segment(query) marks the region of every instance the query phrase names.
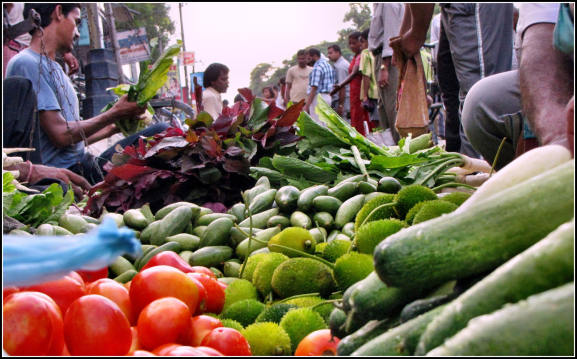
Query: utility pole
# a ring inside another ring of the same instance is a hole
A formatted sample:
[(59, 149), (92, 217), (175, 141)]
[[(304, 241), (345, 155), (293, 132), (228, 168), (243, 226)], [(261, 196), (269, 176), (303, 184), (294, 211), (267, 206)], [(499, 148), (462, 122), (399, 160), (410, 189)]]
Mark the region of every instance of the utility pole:
[(86, 3), (85, 6), (87, 14), (88, 25), (89, 29), (90, 43), (90, 49), (99, 49), (104, 48), (102, 38), (100, 34), (102, 33), (100, 27), (99, 21), (98, 6), (96, 3)]
[[(183, 26), (182, 13), (182, 8), (183, 4), (179, 3), (180, 22), (181, 26), (181, 34), (183, 45), (183, 52), (186, 52), (185, 42)], [(182, 66), (184, 67), (185, 81), (185, 85), (187, 89), (187, 97), (185, 101), (185, 103), (190, 103), (189, 101), (189, 97), (191, 92), (191, 88), (189, 87), (189, 83), (187, 75), (187, 70), (186, 66)]]
[(119, 78), (119, 84), (125, 84), (126, 82), (123, 70), (119, 51), (119, 47), (116, 36), (116, 30), (112, 8), (111, 3), (104, 3), (105, 9), (105, 15), (109, 24), (109, 27), (111, 39), (114, 49), (115, 56), (118, 68)]

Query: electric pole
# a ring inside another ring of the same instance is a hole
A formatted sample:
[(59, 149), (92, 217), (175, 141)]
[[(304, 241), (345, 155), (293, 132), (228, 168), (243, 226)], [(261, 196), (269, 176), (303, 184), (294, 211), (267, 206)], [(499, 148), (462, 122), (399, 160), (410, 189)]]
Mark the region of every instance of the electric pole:
[(111, 3), (104, 3), (105, 9), (105, 15), (109, 24), (110, 35), (112, 44), (113, 45), (119, 73), (119, 84), (125, 84), (126, 82), (123, 70), (122, 65), (116, 34), (116, 30), (112, 8)]
[[(185, 39), (183, 27), (182, 12), (182, 8), (183, 4), (179, 3), (180, 22), (181, 26), (181, 34), (183, 45), (183, 52), (186, 52), (185, 41)], [(189, 83), (187, 75), (187, 68), (188, 67), (184, 66), (185, 81), (185, 85), (187, 89), (187, 97), (185, 101), (185, 103), (190, 104), (189, 100), (191, 92), (191, 88), (189, 87)]]

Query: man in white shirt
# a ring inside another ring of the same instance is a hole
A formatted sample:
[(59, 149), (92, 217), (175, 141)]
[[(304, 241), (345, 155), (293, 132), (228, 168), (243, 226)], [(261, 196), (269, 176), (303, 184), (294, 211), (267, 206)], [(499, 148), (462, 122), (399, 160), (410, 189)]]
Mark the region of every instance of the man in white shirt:
[(202, 102), (204, 110), (210, 114), (212, 118), (216, 120), (221, 114), (223, 109), (223, 105), (221, 97), (221, 94), (226, 92), (229, 85), (229, 70), (227, 66), (217, 63), (213, 63), (208, 66), (204, 73), (203, 80), (204, 88)]

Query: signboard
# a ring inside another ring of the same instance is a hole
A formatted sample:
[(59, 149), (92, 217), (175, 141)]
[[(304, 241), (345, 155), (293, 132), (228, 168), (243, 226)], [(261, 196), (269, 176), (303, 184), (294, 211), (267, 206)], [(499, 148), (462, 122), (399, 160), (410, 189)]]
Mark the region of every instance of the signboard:
[(180, 59), (180, 64), (183, 66), (194, 66), (195, 60), (195, 52), (187, 51), (185, 52), (181, 52)]
[[(183, 101), (183, 97), (180, 76), (179, 68), (177, 64), (171, 65), (167, 74), (167, 81), (165, 85), (158, 91), (158, 94), (161, 99), (172, 99), (174, 96), (174, 100)], [(153, 65), (149, 65), (149, 69), (151, 69)]]
[(119, 51), (122, 65), (148, 60), (150, 56), (150, 50), (145, 27), (139, 28), (136, 34), (134, 30), (130, 30), (116, 33), (119, 47)]
[(80, 37), (78, 42), (78, 46), (83, 46), (90, 45), (90, 39), (89, 35), (88, 22), (86, 18), (82, 18), (80, 24), (78, 28), (79, 29)]
[[(205, 89), (203, 84), (203, 80), (204, 72), (201, 72), (197, 73), (191, 73), (191, 88), (195, 87), (194, 86), (194, 80), (193, 80), (196, 76), (197, 80), (197, 83)], [(192, 93), (194, 93), (194, 90), (192, 90)]]

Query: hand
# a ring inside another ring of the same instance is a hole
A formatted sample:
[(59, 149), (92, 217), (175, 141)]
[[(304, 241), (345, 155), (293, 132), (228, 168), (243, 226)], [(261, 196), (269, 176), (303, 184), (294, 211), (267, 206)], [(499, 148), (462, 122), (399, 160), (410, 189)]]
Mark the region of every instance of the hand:
[(389, 84), (388, 80), (389, 76), (389, 73), (387, 69), (381, 69), (379, 78), (378, 82), (378, 86), (383, 89), (387, 88)]
[(68, 65), (69, 69), (68, 75), (71, 75), (79, 71), (79, 64), (77, 59), (70, 53), (63, 53), (63, 58), (66, 64)]
[(306, 104), (303, 108), (302, 112), (303, 111), (304, 111), (308, 114), (310, 114), (310, 105)]
[[(400, 45), (402, 52), (408, 57), (412, 57), (419, 53), (421, 48), (427, 38), (423, 38), (411, 30), (399, 37), (393, 38), (388, 45), (392, 47), (396, 44)], [(392, 60), (396, 63), (395, 57), (394, 55)]]
[(337, 84), (333, 86), (333, 90), (330, 92), (330, 96), (332, 96), (338, 92), (342, 87), (340, 84)]
[(125, 118), (130, 118), (139, 119), (142, 114), (147, 110), (147, 103), (143, 107), (139, 107), (136, 102), (132, 102), (128, 101), (128, 95), (123, 95), (110, 110), (120, 119)]
[(62, 181), (68, 184), (70, 183), (75, 194), (78, 199), (84, 199), (83, 190), (87, 191), (91, 189), (92, 187), (84, 177), (78, 175), (67, 169), (38, 165), (32, 165), (32, 173), (29, 177), (29, 170), (30, 168), (28, 163), (22, 163), (18, 168), (20, 172), (20, 180), (29, 178), (29, 183), (34, 183), (44, 178), (54, 178)]
[(336, 111), (339, 116), (342, 117), (343, 117), (343, 115), (344, 109), (342, 105), (340, 105), (338, 106)]

